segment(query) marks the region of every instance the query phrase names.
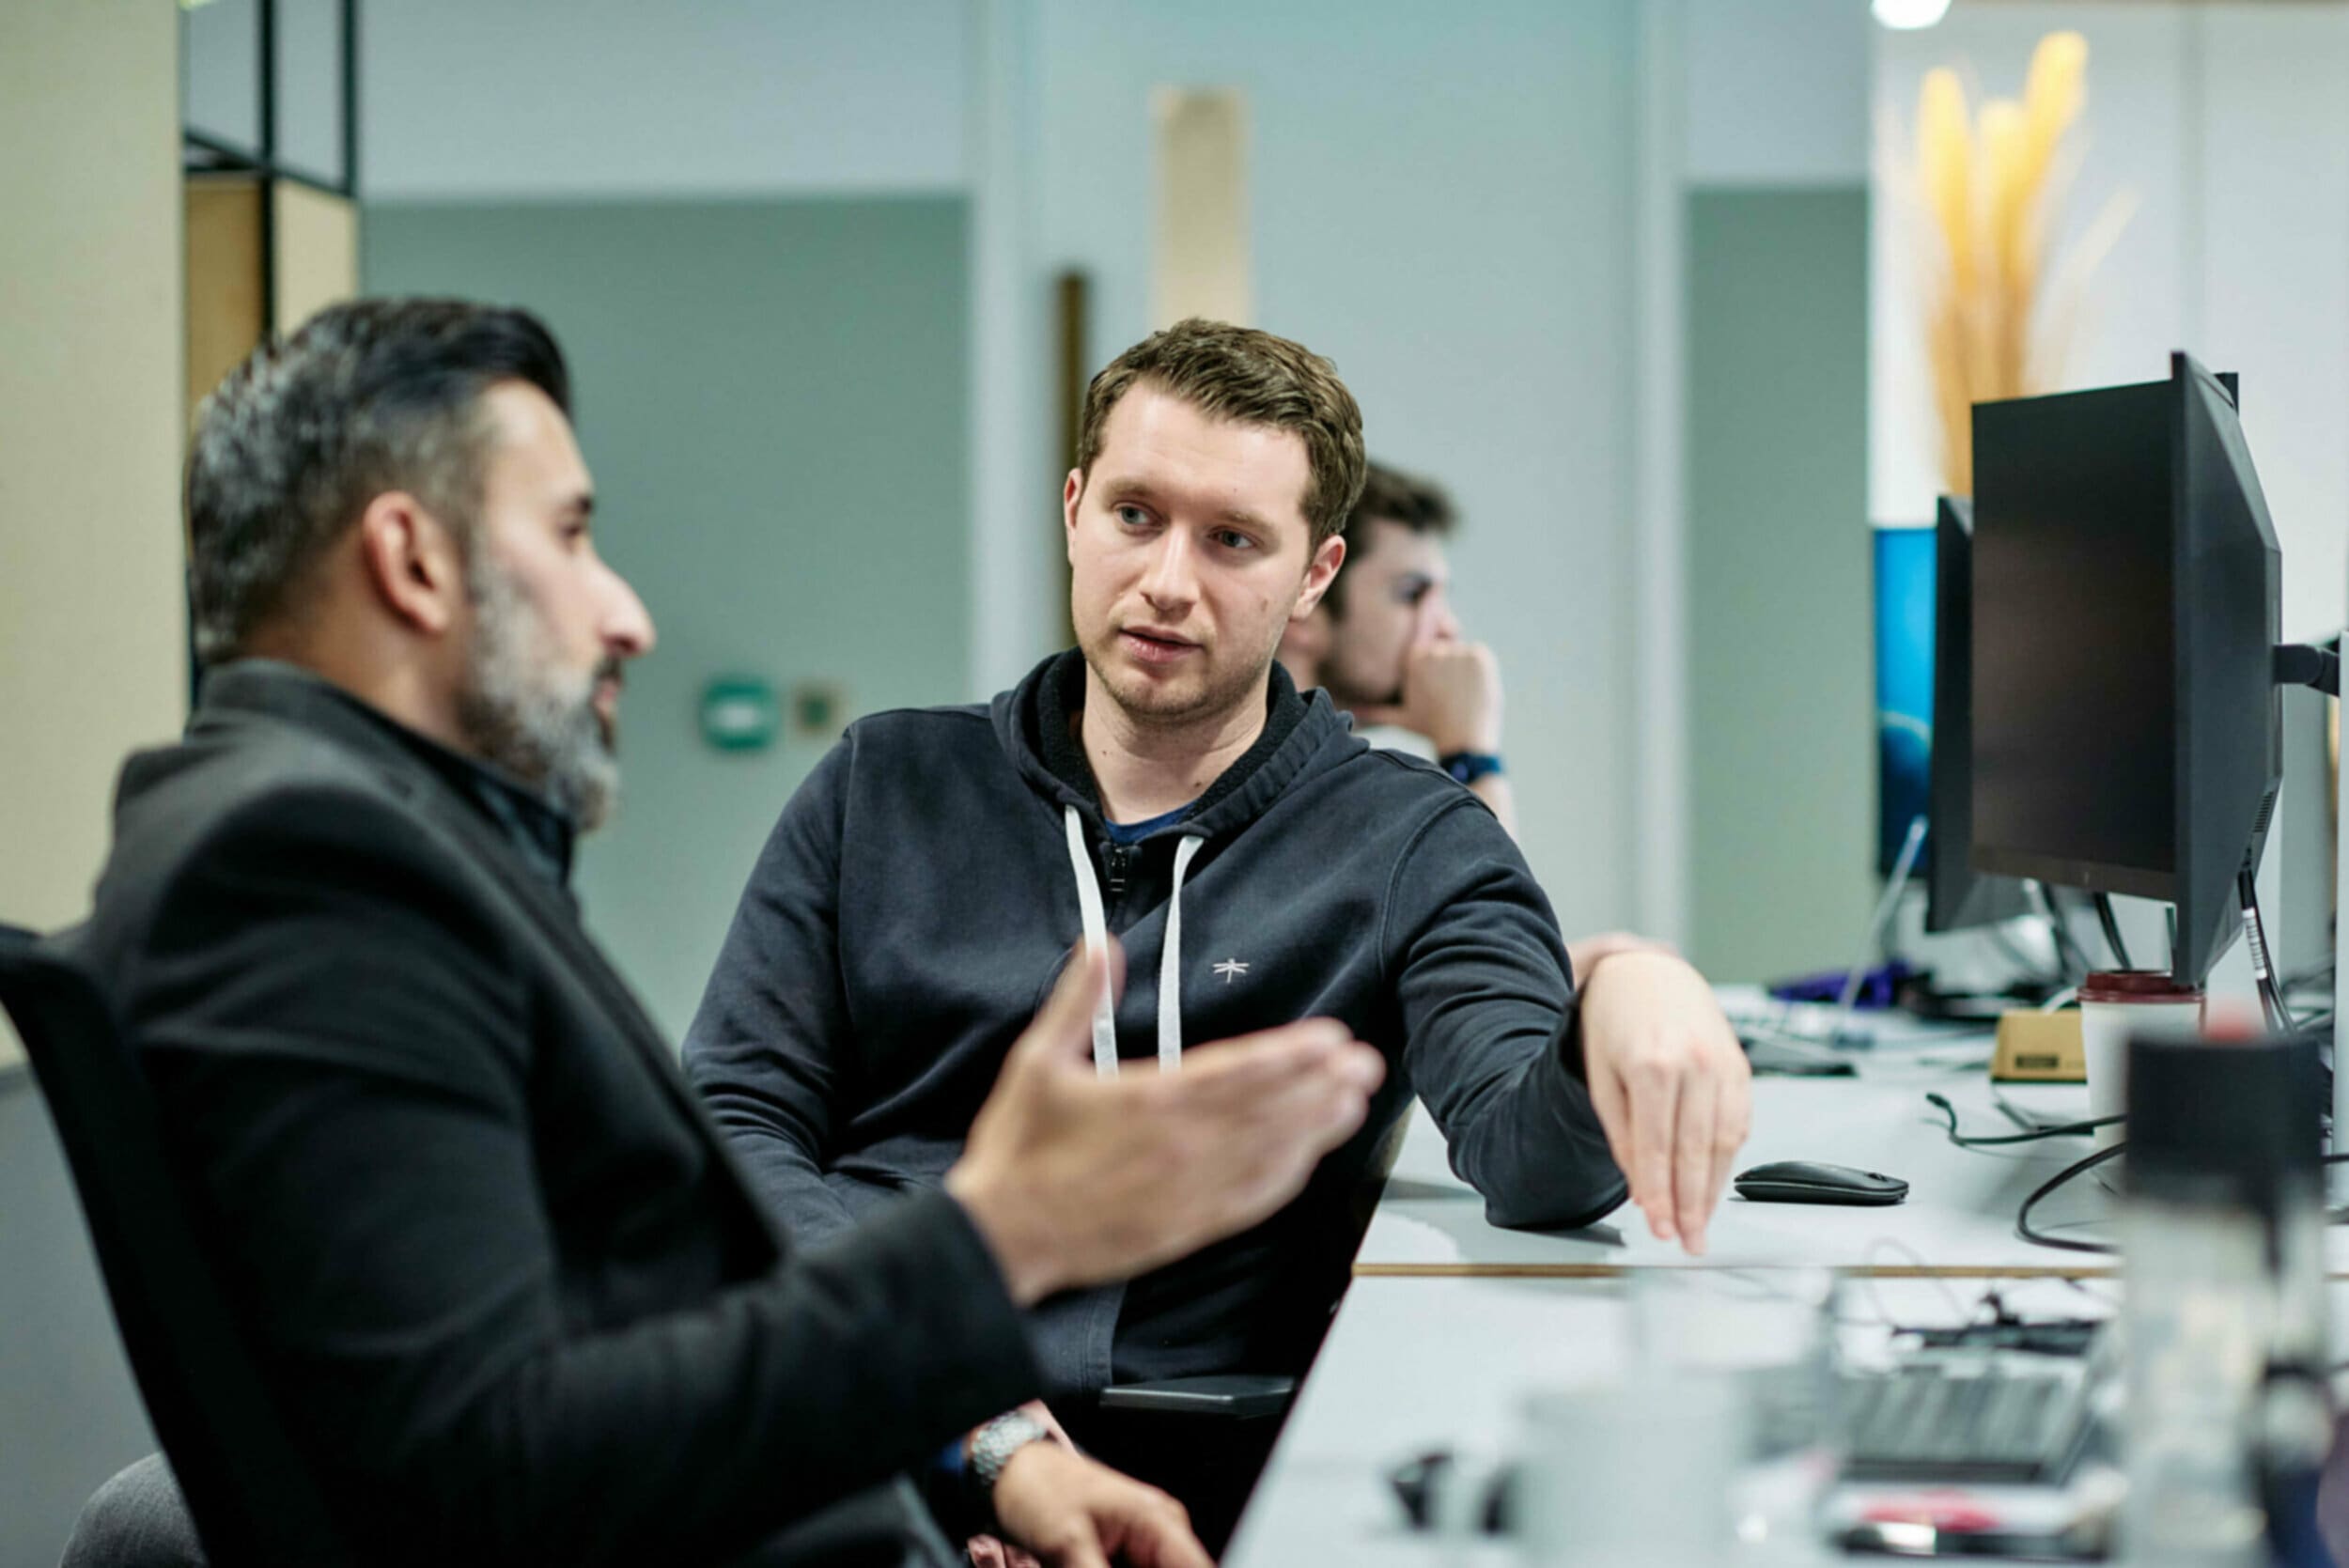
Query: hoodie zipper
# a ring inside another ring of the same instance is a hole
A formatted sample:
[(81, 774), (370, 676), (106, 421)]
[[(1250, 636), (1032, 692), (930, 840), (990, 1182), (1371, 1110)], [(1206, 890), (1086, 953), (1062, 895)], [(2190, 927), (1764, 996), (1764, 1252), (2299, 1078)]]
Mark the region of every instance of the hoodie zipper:
[(1128, 887), (1134, 853), (1132, 847), (1112, 841), (1105, 841), (1106, 891), (1112, 900), (1122, 900)]

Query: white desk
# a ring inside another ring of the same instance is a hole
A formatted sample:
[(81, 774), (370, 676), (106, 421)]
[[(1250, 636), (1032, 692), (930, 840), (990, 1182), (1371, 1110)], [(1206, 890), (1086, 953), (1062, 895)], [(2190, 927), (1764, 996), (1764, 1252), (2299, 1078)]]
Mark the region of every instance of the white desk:
[[(2034, 1246), (2015, 1234), (2015, 1212), (2030, 1190), (2092, 1148), (2084, 1137), (1972, 1150), (1953, 1146), (1925, 1093), (1941, 1092), (1958, 1108), (1963, 1131), (1988, 1136), (2017, 1130), (1997, 1108), (1983, 1074), (1871, 1062), (1859, 1079), (1758, 1078), (1753, 1086), (1752, 1131), (1735, 1169), (1784, 1159), (1820, 1160), (1887, 1172), (1910, 1182), (1910, 1195), (1902, 1204), (1874, 1208), (1748, 1203), (1728, 1192), (1708, 1232), (1708, 1254), (1698, 1260), (1651, 1235), (1640, 1212), (1626, 1205), (1599, 1225), (1572, 1233), (1502, 1230), (1486, 1223), (1482, 1198), (1451, 1172), (1442, 1137), (1423, 1110), (1415, 1108), (1407, 1140), (1355, 1262), (1356, 1277), (1478, 1274), (1589, 1277), (1651, 1266), (1817, 1265), (1895, 1276), (1908, 1272), (1973, 1275), (2088, 1275), (2110, 1272), (2116, 1259)], [(2111, 1202), (2091, 1173), (2048, 1198), (2034, 1215), (2043, 1231), (2109, 1242)], [(2032, 1088), (2028, 1109), (2032, 1114), (2087, 1115), (2085, 1088)]]
[[(1517, 1568), (1515, 1545), (1439, 1541), (1408, 1531), (1383, 1479), (1393, 1464), (1436, 1447), (1506, 1452), (1528, 1391), (1614, 1376), (1627, 1357), (1631, 1325), (1622, 1276), (1637, 1269), (1818, 1267), (1871, 1277), (1854, 1289), (1859, 1300), (1906, 1324), (1949, 1318), (1951, 1291), (1968, 1307), (1994, 1281), (2016, 1309), (2044, 1316), (2090, 1310), (2117, 1293), (2116, 1257), (2037, 1247), (2015, 1235), (2015, 1212), (2030, 1191), (2092, 1148), (2084, 1137), (1969, 1150), (1952, 1144), (1926, 1092), (1947, 1095), (1968, 1134), (2015, 1132), (1980, 1068), (1957, 1072), (1889, 1050), (1859, 1058), (1859, 1079), (1760, 1078), (1754, 1084), (1753, 1131), (1735, 1169), (1785, 1158), (1820, 1160), (1890, 1172), (1911, 1183), (1906, 1203), (1879, 1208), (1751, 1203), (1729, 1195), (1715, 1218), (1702, 1261), (1652, 1238), (1636, 1209), (1574, 1234), (1508, 1231), (1486, 1223), (1482, 1197), (1452, 1174), (1440, 1133), (1419, 1108), (1355, 1263), (1354, 1281), (1225, 1560), (1229, 1568), (1339, 1561), (1369, 1568)], [(2034, 1220), (2045, 1232), (2111, 1242), (2114, 1202), (2091, 1173), (2041, 1204)], [(2009, 1089), (2027, 1113), (2059, 1120), (2086, 1116), (2085, 1086)], [(2349, 1226), (2327, 1234), (2333, 1273), (2349, 1273)], [(2344, 1322), (2349, 1285), (2335, 1284), (2334, 1320)]]
[[(1519, 1568), (1515, 1545), (1442, 1542), (1409, 1531), (1384, 1479), (1391, 1466), (1436, 1447), (1502, 1455), (1513, 1448), (1519, 1409), (1529, 1391), (1617, 1376), (1629, 1354), (1631, 1312), (1620, 1280), (1455, 1277), (1433, 1279), (1358, 1279), (1352, 1285), (1223, 1563), (1228, 1568), (1331, 1562), (1382, 1568)], [(2111, 1309), (2120, 1289), (2116, 1281), (1952, 1279), (1873, 1280), (1850, 1288), (1842, 1303), (1847, 1323), (1882, 1315), (1902, 1324), (1946, 1321), (1994, 1284), (2010, 1306), (2030, 1316), (2093, 1315)], [(2349, 1284), (2333, 1286), (2335, 1343), (2341, 1344)], [(1820, 1549), (1816, 1561), (1853, 1562)], [(1767, 1270), (1751, 1277), (1766, 1287)]]
[(1515, 1546), (1443, 1545), (1410, 1532), (1382, 1479), (1386, 1468), (1416, 1453), (1445, 1445), (1497, 1450), (1504, 1444), (1518, 1402), (1532, 1387), (1585, 1380), (1622, 1361), (1628, 1321), (1620, 1290), (1602, 1281), (1454, 1279), (1356, 1279), (1350, 1288), (1224, 1560), (1225, 1568), (1328, 1563), (1359, 1568), (1430, 1564), (1518, 1564)]
[[(1455, 1277), (1434, 1279), (1359, 1279), (1353, 1282), (1224, 1561), (1225, 1568), (1263, 1568), (1290, 1563), (1343, 1563), (1368, 1568), (1515, 1568), (1522, 1561), (1514, 1545), (1465, 1544), (1411, 1532), (1384, 1479), (1391, 1466), (1437, 1447), (1502, 1455), (1513, 1448), (1520, 1405), (1532, 1389), (1600, 1381), (1619, 1374), (1630, 1351), (1630, 1310), (1619, 1280)], [(2053, 1315), (2108, 1305), (2112, 1287), (2101, 1281), (2082, 1288), (2046, 1280), (2015, 1284), (2008, 1300), (2025, 1312)], [(1900, 1321), (1939, 1321), (1951, 1315), (1940, 1281), (1878, 1281), (1882, 1310)], [(1969, 1304), (1987, 1281), (1952, 1281), (1947, 1285)], [(1877, 1298), (1862, 1295), (1857, 1304), (1872, 1310)], [(1819, 1552), (1818, 1561), (1851, 1561)]]

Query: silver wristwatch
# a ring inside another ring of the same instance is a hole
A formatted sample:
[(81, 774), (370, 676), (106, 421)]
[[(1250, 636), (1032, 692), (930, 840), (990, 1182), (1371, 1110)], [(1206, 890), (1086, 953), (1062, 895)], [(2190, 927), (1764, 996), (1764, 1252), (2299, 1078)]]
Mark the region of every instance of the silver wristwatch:
[(994, 1418), (977, 1429), (972, 1437), (970, 1457), (971, 1475), (983, 1494), (991, 1494), (1005, 1466), (1016, 1452), (1034, 1442), (1051, 1437), (1049, 1429), (1026, 1413), (1014, 1411)]

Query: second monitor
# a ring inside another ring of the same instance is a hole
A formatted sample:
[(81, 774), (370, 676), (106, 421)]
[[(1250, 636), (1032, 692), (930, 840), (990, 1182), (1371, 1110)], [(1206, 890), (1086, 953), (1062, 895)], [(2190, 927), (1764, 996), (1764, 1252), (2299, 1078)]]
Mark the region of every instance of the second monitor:
[(1926, 845), (1928, 895), (1924, 930), (1942, 933), (2014, 918), (2030, 910), (2022, 882), (1974, 870), (1972, 809), (1974, 684), (1972, 667), (1972, 503), (1965, 497), (1942, 496), (1937, 503), (1935, 542), (1932, 692), (1934, 725), (1929, 767), (1931, 831)]
[(2232, 383), (2177, 353), (2168, 381), (1978, 405), (1974, 410), (1972, 864), (1982, 871), (2174, 903), (2179, 916), (2173, 976), (2198, 986), (2236, 932), (2238, 878), (2257, 864), (2280, 780), (2279, 717), (2273, 652), (2279, 634), (2279, 563), (2275, 535), (2240, 427)]

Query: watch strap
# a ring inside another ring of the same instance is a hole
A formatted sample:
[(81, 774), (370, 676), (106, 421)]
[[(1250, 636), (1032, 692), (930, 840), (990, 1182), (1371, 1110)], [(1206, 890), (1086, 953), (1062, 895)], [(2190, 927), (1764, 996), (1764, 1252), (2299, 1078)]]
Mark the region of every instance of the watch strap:
[(1503, 765), (1500, 754), (1464, 751), (1448, 753), (1439, 759), (1439, 766), (1456, 782), (1466, 785), (1481, 778), (1503, 773)]
[(1011, 1411), (988, 1421), (974, 1432), (970, 1448), (970, 1477), (982, 1494), (989, 1496), (1012, 1456), (1031, 1443), (1051, 1437), (1049, 1428), (1022, 1411)]

